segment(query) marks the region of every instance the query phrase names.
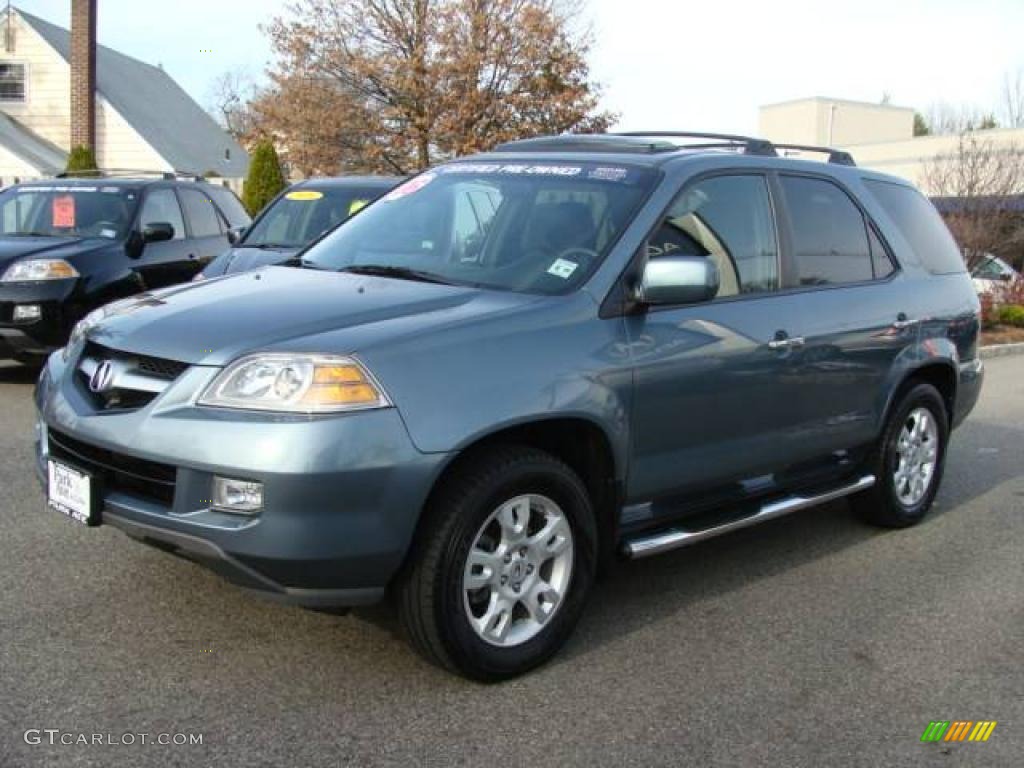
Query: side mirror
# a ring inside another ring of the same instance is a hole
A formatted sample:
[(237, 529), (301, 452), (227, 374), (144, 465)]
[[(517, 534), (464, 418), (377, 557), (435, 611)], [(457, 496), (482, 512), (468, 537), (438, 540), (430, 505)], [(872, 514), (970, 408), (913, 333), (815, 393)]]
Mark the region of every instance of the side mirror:
[(649, 305), (666, 305), (698, 303), (711, 300), (717, 295), (720, 283), (719, 269), (711, 259), (698, 256), (665, 256), (649, 260), (646, 264), (641, 282), (636, 291), (636, 299), (641, 303)]
[(246, 229), (244, 226), (232, 229), (228, 229), (226, 234), (229, 244), (234, 245), (238, 243), (241, 240), (245, 233)]
[(173, 240), (175, 233), (173, 225), (168, 222), (151, 222), (144, 227), (142, 234), (143, 243), (149, 243)]

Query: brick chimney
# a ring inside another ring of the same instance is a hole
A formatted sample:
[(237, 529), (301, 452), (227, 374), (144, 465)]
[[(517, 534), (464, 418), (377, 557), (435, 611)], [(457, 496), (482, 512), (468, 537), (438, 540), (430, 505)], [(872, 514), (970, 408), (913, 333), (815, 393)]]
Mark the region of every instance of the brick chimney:
[(70, 147), (86, 146), (95, 151), (96, 38), (97, 34), (97, 0), (71, 0), (71, 120)]

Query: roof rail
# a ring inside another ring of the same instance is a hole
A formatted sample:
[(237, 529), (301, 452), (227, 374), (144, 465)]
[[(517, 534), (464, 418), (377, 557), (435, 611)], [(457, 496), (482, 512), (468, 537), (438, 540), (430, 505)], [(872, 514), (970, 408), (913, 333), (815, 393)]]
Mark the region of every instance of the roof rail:
[(849, 166), (857, 166), (851, 154), (845, 151), (839, 150), (833, 148), (809, 145), (774, 143), (773, 145), (776, 149), (787, 150), (793, 150), (805, 152), (828, 154), (828, 163)]
[(675, 144), (663, 141), (638, 142), (611, 134), (574, 134), (565, 133), (557, 135), (536, 137), (505, 142), (495, 147), (492, 151), (499, 152), (564, 151), (634, 153), (650, 154), (673, 151), (679, 148)]
[(742, 147), (746, 154), (768, 156), (777, 156), (772, 143), (766, 140), (742, 135), (716, 133), (680, 131), (631, 131), (611, 134), (609, 135), (643, 138), (684, 138), (711, 139), (716, 143), (710, 144), (695, 145), (696, 148), (719, 148)]
[(186, 179), (197, 181), (204, 181), (204, 177), (197, 173), (186, 171), (166, 171), (147, 169), (91, 169), (89, 170), (65, 171), (54, 175), (57, 179), (76, 178), (108, 178), (131, 177), (158, 177), (165, 180)]

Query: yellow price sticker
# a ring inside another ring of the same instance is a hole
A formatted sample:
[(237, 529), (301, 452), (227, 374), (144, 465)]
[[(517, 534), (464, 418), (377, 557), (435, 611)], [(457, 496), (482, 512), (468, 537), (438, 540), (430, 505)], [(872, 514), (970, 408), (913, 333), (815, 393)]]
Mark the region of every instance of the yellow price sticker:
[(315, 190), (296, 190), (286, 194), (285, 199), (297, 201), (311, 201), (323, 198), (323, 193)]
[(348, 216), (352, 216), (367, 205), (369, 204), (370, 200), (355, 200), (351, 202), (348, 211)]

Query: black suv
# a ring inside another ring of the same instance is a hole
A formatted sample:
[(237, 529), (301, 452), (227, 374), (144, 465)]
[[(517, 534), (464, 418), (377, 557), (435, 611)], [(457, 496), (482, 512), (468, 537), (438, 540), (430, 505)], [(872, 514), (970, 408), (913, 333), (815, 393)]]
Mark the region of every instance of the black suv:
[(56, 179), (15, 185), (0, 194), (0, 358), (39, 363), (48, 352), (63, 345), (75, 323), (88, 312), (112, 300), (191, 279), (206, 264), (229, 247), (229, 234), (250, 224), (250, 217), (231, 190), (199, 179), (163, 174), (156, 178), (124, 178)]

